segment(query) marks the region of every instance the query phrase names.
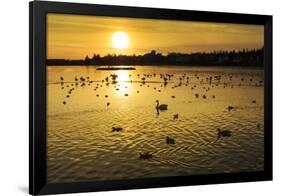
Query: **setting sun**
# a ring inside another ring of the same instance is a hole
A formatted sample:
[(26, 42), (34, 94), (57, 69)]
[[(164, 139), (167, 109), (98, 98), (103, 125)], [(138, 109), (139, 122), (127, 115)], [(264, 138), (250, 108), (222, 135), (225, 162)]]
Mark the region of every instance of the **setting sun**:
[(124, 49), (128, 48), (129, 44), (129, 39), (127, 33), (123, 32), (115, 32), (114, 34), (113, 32), (112, 39), (112, 46), (115, 48), (120, 49)]

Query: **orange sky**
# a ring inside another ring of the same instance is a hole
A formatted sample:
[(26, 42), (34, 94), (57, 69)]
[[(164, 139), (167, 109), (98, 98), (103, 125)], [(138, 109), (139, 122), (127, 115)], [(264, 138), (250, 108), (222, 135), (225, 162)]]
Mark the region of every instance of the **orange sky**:
[[(188, 53), (201, 51), (228, 50), (237, 50), (245, 48), (261, 48), (263, 45), (263, 25), (244, 25), (236, 24), (214, 23), (199, 22), (179, 21), (148, 19), (142, 19), (111, 17), (72, 15), (59, 14), (47, 14), (47, 58), (83, 59), (87, 55), (92, 56), (93, 53), (97, 53), (103, 56), (107, 54), (143, 54), (149, 52), (153, 49), (164, 54), (171, 52), (179, 52)], [(112, 36), (117, 31), (125, 32), (128, 35), (129, 45), (127, 49), (118, 49), (113, 47)]]

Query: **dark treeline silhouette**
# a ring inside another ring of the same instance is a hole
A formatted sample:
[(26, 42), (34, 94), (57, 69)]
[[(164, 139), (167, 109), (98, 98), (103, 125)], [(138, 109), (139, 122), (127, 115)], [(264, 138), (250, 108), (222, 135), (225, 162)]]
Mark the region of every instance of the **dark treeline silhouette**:
[(244, 49), (240, 51), (217, 51), (206, 53), (207, 52), (189, 53), (191, 54), (171, 52), (166, 55), (163, 55), (153, 50), (149, 53), (142, 55), (121, 55), (109, 54), (102, 57), (98, 54), (93, 54), (93, 57), (86, 56), (85, 59), (78, 60), (56, 59), (48, 59), (46, 63), (48, 65), (206, 65), (229, 66), (263, 66), (263, 48), (259, 49), (254, 49), (250, 50)]

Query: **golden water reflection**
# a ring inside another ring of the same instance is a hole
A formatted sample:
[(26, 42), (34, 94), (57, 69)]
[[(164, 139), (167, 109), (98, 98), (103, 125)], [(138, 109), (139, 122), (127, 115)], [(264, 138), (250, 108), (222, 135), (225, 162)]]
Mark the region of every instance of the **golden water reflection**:
[[(140, 178), (151, 177), (216, 173), (221, 173), (263, 170), (263, 131), (264, 105), (263, 70), (254, 68), (238, 68), (228, 67), (222, 68), (210, 67), (154, 66), (136, 66), (136, 70), (98, 71), (95, 66), (48, 66), (47, 71), (47, 106), (48, 182), (62, 182)], [(231, 138), (218, 138), (217, 128), (228, 130), (232, 132)], [(138, 160), (139, 153), (151, 152), (155, 157), (151, 160)], [(162, 104), (168, 104), (168, 110), (157, 113), (155, 109), (157, 99)], [(166, 135), (175, 139), (176, 145), (166, 145)], [(123, 127), (123, 132), (112, 132), (112, 127)], [(170, 74), (171, 79), (164, 86), (163, 77), (170, 77), (164, 74)], [(118, 75), (116, 82), (109, 78), (112, 73)], [(228, 110), (228, 106), (234, 106), (233, 110)], [(178, 118), (174, 119), (174, 114), (178, 114)], [(142, 77), (146, 78), (144, 83)], [(109, 77), (108, 82), (105, 77)]]

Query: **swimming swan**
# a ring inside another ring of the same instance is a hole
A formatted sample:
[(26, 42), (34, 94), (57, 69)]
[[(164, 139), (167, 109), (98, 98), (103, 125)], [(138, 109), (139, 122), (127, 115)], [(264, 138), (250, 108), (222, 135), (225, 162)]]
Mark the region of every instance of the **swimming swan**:
[(167, 109), (168, 105), (167, 104), (163, 104), (159, 105), (159, 100), (156, 100), (157, 106), (156, 104), (156, 109), (159, 110), (167, 110), (168, 108)]

